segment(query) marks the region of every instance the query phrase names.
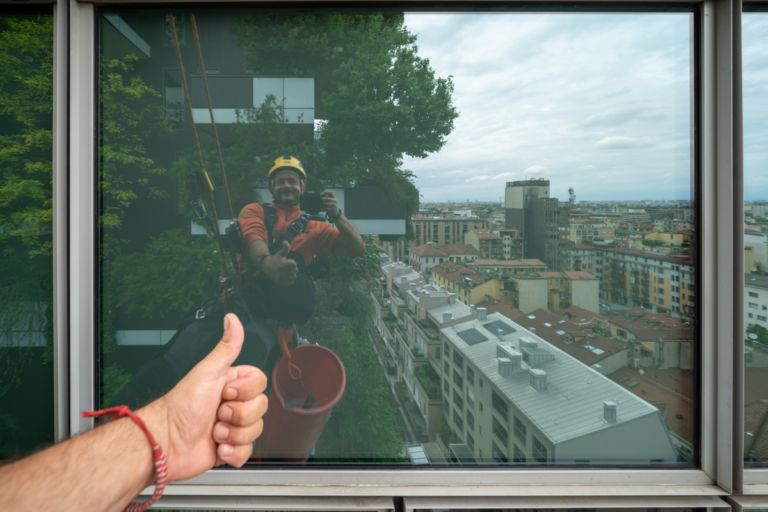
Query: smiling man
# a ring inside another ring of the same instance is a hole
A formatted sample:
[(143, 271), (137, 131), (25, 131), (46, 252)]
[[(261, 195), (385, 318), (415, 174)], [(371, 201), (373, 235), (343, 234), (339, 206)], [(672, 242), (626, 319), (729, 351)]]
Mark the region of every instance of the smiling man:
[(273, 199), (270, 205), (252, 203), (245, 206), (240, 213), (239, 218), (249, 279), (253, 285), (248, 295), (253, 301), (255, 315), (279, 320), (284, 323), (302, 323), (308, 319), (313, 309), (314, 288), (308, 270), (317, 256), (324, 251), (340, 256), (355, 257), (365, 254), (365, 246), (359, 232), (343, 214), (333, 193), (327, 190), (321, 194), (322, 206), (328, 221), (320, 217), (311, 217), (301, 211), (300, 200), (305, 191), (307, 174), (299, 160), (291, 156), (283, 156), (276, 159), (267, 174), (269, 188)]

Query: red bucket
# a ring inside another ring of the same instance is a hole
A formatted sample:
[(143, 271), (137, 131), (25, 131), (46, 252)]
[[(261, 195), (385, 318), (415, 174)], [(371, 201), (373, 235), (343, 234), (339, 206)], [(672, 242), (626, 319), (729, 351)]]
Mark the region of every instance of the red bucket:
[[(263, 461), (279, 461), (302, 462), (307, 460), (323, 430), (332, 409), (336, 405), (343, 395), (346, 383), (345, 369), (342, 362), (334, 352), (324, 346), (309, 344), (300, 346), (290, 351), (292, 360), (301, 370), (301, 380), (295, 379), (289, 374), (288, 359), (281, 357), (272, 371), (272, 384), (269, 396), (269, 407), (264, 419), (264, 429), (258, 443), (257, 454)], [(315, 400), (309, 409), (290, 405), (302, 402), (309, 393)]]

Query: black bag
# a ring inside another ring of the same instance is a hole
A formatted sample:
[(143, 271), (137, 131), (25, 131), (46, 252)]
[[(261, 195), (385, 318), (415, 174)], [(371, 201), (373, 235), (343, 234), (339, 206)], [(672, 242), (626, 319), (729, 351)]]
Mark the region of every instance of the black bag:
[(289, 256), (297, 262), (298, 272), (296, 279), (291, 285), (279, 285), (267, 278), (251, 279), (245, 279), (242, 285), (243, 292), (248, 302), (250, 309), (256, 317), (264, 319), (271, 319), (283, 325), (306, 323), (313, 315), (316, 307), (316, 292), (313, 280), (301, 256), (295, 253), (289, 253)]
[[(223, 318), (226, 312), (225, 306), (216, 299), (211, 299), (187, 316), (174, 336), (168, 342), (160, 355), (143, 366), (113, 400), (114, 404), (125, 404), (133, 408), (141, 406), (167, 392), (190, 370), (209, 353), (220, 339), (223, 332)], [(256, 366), (269, 375), (272, 367), (280, 355), (275, 329), (263, 320), (253, 318), (246, 309), (236, 299), (231, 309), (239, 316), (246, 334), (242, 350), (234, 365), (246, 364)]]

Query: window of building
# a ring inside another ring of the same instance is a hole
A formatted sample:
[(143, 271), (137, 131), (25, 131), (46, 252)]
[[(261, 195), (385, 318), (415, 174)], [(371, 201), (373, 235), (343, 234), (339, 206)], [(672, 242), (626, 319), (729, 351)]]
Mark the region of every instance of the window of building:
[[(409, 215), (420, 208), (425, 216), (479, 216), (492, 230), (513, 222), (506, 181), (544, 178), (562, 216), (608, 218), (617, 232), (594, 244), (607, 261), (599, 268), (591, 313), (618, 319), (639, 345), (654, 346), (660, 336), (694, 349), (689, 354), (666, 345), (663, 361), (653, 352), (615, 368), (601, 362), (601, 370), (578, 373), (592, 365), (616, 327), (584, 327), (595, 344), (569, 352), (538, 331), (527, 362), (539, 360), (549, 385), (546, 390), (601, 425), (588, 435), (600, 438), (605, 422), (603, 403), (615, 397), (618, 403), (618, 423), (624, 422), (627, 403), (645, 412), (643, 429), (630, 437), (644, 443), (594, 442), (588, 452), (559, 461), (556, 430), (569, 428), (529, 383), (503, 378), (494, 359), (496, 336), (476, 345), (494, 348), (482, 366), (460, 339), (456, 345), (492, 393), (477, 392), (478, 411), (492, 401), (495, 413), (478, 418), (477, 445), (488, 456), (494, 434), (483, 436), (480, 426), (499, 413), (497, 398), (505, 405), (497, 420), (506, 430), (509, 405), (523, 420), (540, 427), (548, 464), (588, 460), (622, 474), (626, 466), (644, 466), (641, 480), (656, 475), (659, 467), (697, 471), (711, 460), (712, 418), (696, 419), (714, 407), (698, 382), (709, 382), (714, 364), (720, 385), (728, 386), (728, 373), (706, 351), (712, 315), (698, 318), (701, 308), (712, 306), (708, 292), (723, 295), (698, 263), (710, 257), (710, 198), (697, 196), (702, 182), (708, 187), (708, 164), (697, 157), (712, 154), (710, 126), (701, 127), (700, 116), (708, 93), (699, 86), (711, 70), (700, 59), (712, 41), (702, 26), (700, 5), (579, 7), (578, 12), (550, 13), (551, 5), (520, 16), (516, 6), (494, 5), (492, 14), (483, 5), (464, 11), (356, 5), (354, 10), (305, 5), (232, 7), (195, 4), (235, 215), (245, 203), (269, 201), (264, 174), (277, 151), (298, 153), (310, 173), (311, 189), (332, 182), (352, 219), (362, 201), (354, 193), (361, 186), (394, 187), (388, 198), (408, 197)], [(99, 96), (92, 100), (96, 115), (71, 110), (86, 129), (63, 135), (72, 140), (72, 160), (78, 163), (78, 142), (96, 137), (97, 152), (84, 151), (97, 168), (62, 169), (75, 209), (82, 203), (96, 204), (96, 226), (76, 226), (66, 244), (87, 249), (93, 232), (98, 242), (97, 282), (88, 275), (64, 276), (79, 288), (98, 292), (94, 300), (72, 300), (71, 356), (84, 369), (82, 382), (72, 385), (72, 411), (115, 403), (175, 343), (171, 340), (189, 313), (216, 295), (221, 253), (207, 232), (215, 223), (202, 218), (192, 127), (197, 126), (204, 147), (203, 155), (218, 195), (219, 221), (230, 218), (188, 16), (193, 9), (174, 7), (179, 29), (178, 41), (168, 31), (167, 6), (87, 5), (96, 23), (96, 77), (82, 78)], [(402, 447), (416, 439), (426, 444), (445, 437), (445, 422), (454, 420), (430, 409), (453, 404), (449, 374), (443, 373), (444, 394), (407, 363), (412, 361), (408, 332), (399, 319), (368, 317), (368, 300), (414, 300), (403, 288), (392, 297), (371, 297), (366, 266), (331, 258), (331, 273), (337, 281), (318, 279), (319, 316), (298, 327), (299, 335), (335, 351), (346, 368), (346, 388), (306, 463), (333, 474), (334, 465), (407, 465)], [(551, 204), (532, 204), (523, 210), (531, 225), (519, 230), (521, 250), (538, 253), (550, 271), (570, 271), (570, 243), (560, 244), (546, 218), (530, 214), (551, 209)], [(667, 314), (652, 295), (653, 274), (673, 260), (678, 269), (663, 271), (702, 283), (702, 305), (695, 296), (683, 296), (684, 305)], [(414, 121), (433, 123), (440, 120), (409, 110), (428, 100), (430, 115), (447, 96), (458, 115), (424, 138)], [(637, 233), (665, 229), (686, 232), (684, 246), (640, 247)], [(162, 74), (177, 67), (172, 46), (182, 45), (191, 94), (178, 94), (181, 84)], [(408, 249), (394, 235), (368, 239), (371, 255), (387, 252), (394, 259)], [(414, 390), (435, 391), (421, 423), (408, 423)], [(760, 396), (745, 411), (746, 436), (759, 432)], [(650, 267), (630, 284), (626, 262), (644, 252)], [(374, 330), (386, 331), (405, 343), (385, 344), (381, 351)], [(79, 69), (69, 71), (72, 96), (88, 89), (78, 82)], [(563, 387), (558, 368), (574, 369), (579, 378)], [(412, 80), (432, 81), (416, 96), (397, 96), (412, 89)], [(754, 362), (747, 362), (747, 387), (760, 384)], [(745, 73), (760, 64), (750, 58), (745, 21)], [(192, 100), (192, 112), (170, 117), (169, 110)], [(546, 310), (547, 314), (561, 314), (545, 300), (529, 310)], [(587, 387), (592, 401), (581, 402), (577, 381)], [(377, 45), (401, 44), (397, 51), (377, 52)], [(79, 203), (75, 191), (99, 190)], [(439, 328), (430, 344), (452, 334)], [(205, 475), (226, 481), (234, 471)], [(72, 19), (76, 20), (83, 6), (72, 3)], [(439, 362), (424, 354), (425, 363), (439, 370)], [(750, 159), (759, 144), (744, 144)], [(485, 116), (474, 117), (473, 109), (486, 106)], [(477, 52), (469, 41), (480, 40), (484, 51)], [(96, 187), (80, 181), (86, 175), (96, 180)], [(6, 132), (6, 112), (1, 113), (2, 137)], [(96, 330), (96, 340), (78, 333)], [(717, 336), (718, 348), (732, 342)], [(707, 466), (709, 478), (722, 473)], [(504, 337), (519, 347), (517, 335)], [(650, 341), (637, 332), (652, 331)]]
[(54, 440), (54, 327), (53, 220), (56, 213), (53, 206), (54, 190), (52, 151), (53, 118), (53, 17), (51, 8), (22, 9), (8, 4), (0, 14), (0, 174), (0, 306), (0, 460), (18, 457)]
[(524, 443), (527, 441), (527, 429), (524, 423), (515, 415), (513, 424), (514, 426), (514, 433), (516, 438)]
[(506, 445), (508, 441), (508, 432), (506, 428), (493, 416), (492, 423), (492, 428), (494, 435)]
[(548, 451), (546, 446), (535, 436), (533, 436), (532, 441), (532, 452), (533, 458), (536, 462), (545, 463), (548, 461)]

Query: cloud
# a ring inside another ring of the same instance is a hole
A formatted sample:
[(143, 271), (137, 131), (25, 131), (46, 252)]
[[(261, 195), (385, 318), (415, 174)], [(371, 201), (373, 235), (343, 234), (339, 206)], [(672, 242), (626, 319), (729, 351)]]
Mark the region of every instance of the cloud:
[(541, 165), (531, 165), (523, 170), (524, 175), (525, 174), (539, 174), (543, 173), (546, 169), (546, 167)]
[(602, 138), (593, 145), (597, 149), (607, 149), (611, 150), (618, 149), (627, 149), (643, 147), (648, 144), (636, 138), (621, 136), (610, 136)]
[(504, 195), (504, 182), (538, 176), (550, 179), (553, 193), (576, 185), (580, 199), (658, 198), (660, 193), (655, 184), (665, 178), (674, 182), (661, 193), (690, 194), (691, 114), (691, 17), (689, 13), (617, 14), (432, 13), (406, 14), (406, 24), (416, 36), (420, 56), (428, 58), (438, 77), (454, 76), (454, 102), (460, 113), (443, 149), (423, 159), (405, 158), (404, 165), (416, 174), (416, 182), (427, 201), (478, 199), (495, 200)]

